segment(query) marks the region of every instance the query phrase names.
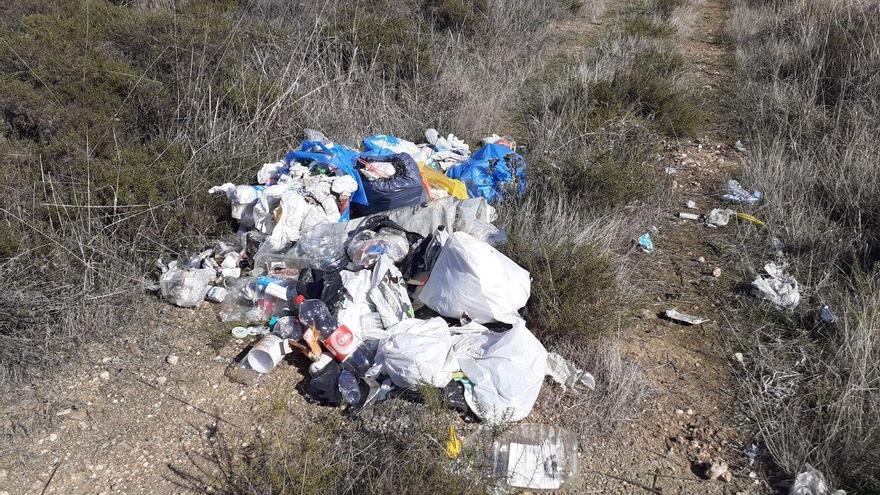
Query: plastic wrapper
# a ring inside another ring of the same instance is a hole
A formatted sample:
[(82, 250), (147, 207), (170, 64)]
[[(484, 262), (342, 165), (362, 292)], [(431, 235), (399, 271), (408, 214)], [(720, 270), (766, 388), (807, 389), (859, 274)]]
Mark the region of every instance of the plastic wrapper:
[(389, 228), (381, 228), (378, 232), (367, 230), (362, 231), (354, 235), (348, 245), (347, 251), (350, 258), (355, 264), (365, 267), (370, 267), (374, 265), (381, 255), (386, 255), (395, 263), (404, 259), (409, 251), (409, 242), (404, 234), (398, 230)]
[(209, 289), (209, 284), (216, 279), (216, 270), (210, 269), (176, 270), (172, 269), (162, 274), (159, 281), (162, 296), (170, 303), (183, 307), (198, 307), (204, 299)]
[(556, 426), (536, 424), (524, 424), (514, 426), (498, 437), (493, 443), (491, 454), (491, 464), (495, 476), (510, 487), (522, 489), (556, 491), (572, 486), (579, 477), (578, 448), (577, 435)]

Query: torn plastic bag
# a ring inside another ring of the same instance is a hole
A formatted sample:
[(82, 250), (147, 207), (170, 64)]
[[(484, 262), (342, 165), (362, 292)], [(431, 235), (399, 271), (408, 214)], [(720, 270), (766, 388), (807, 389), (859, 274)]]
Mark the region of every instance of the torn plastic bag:
[(359, 173), (355, 170), (355, 163), (358, 153), (347, 147), (336, 143), (313, 140), (315, 141), (304, 141), (298, 150), (291, 151), (285, 156), (284, 160), (289, 166), (294, 160), (306, 163), (313, 162), (338, 170), (342, 174), (348, 175), (354, 178), (358, 185), (358, 189), (352, 194), (351, 201), (358, 204), (367, 205), (367, 199)]
[(183, 307), (198, 307), (204, 299), (209, 289), (209, 284), (215, 280), (217, 275), (215, 269), (205, 268), (201, 269), (179, 270), (173, 269), (167, 271), (160, 276), (159, 283), (163, 298), (172, 304)]
[(798, 284), (795, 278), (784, 273), (784, 268), (778, 265), (774, 262), (765, 263), (764, 269), (767, 274), (766, 276), (759, 275), (751, 284), (753, 293), (755, 296), (769, 301), (776, 305), (785, 309), (792, 310), (799, 304), (800, 296)]
[(405, 153), (409, 155), (418, 163), (425, 163), (426, 157), (415, 143), (390, 135), (377, 134), (365, 138), (362, 142), (363, 155), (378, 156), (388, 156), (401, 153)]
[[(485, 198), (471, 198), (463, 201), (450, 197), (446, 197), (413, 207), (399, 208), (382, 214), (381, 217), (386, 217), (405, 231), (427, 237), (439, 227), (443, 226), (449, 232), (464, 231), (481, 240), (489, 242), (502, 236), (504, 233), (491, 224), (497, 217), (495, 208), (488, 204)], [(360, 218), (349, 223), (357, 224)]]
[(231, 183), (226, 183), (220, 186), (216, 186), (209, 189), (209, 194), (213, 194), (219, 192), (225, 193), (231, 205), (231, 214), (232, 218), (238, 221), (240, 225), (246, 228), (250, 228), (254, 226), (254, 219), (253, 212), (254, 206), (260, 198), (264, 190), (264, 186), (239, 185), (237, 186)]
[(468, 199), (468, 193), (466, 185), (460, 180), (450, 178), (439, 172), (424, 166), (419, 165), (420, 172), (423, 178), (430, 188), (435, 188), (443, 190), (449, 195), (455, 198), (463, 200)]
[(525, 190), (526, 179), (525, 172), (525, 162), (522, 156), (516, 153), (509, 147), (499, 144), (487, 144), (474, 153), (468, 160), (447, 170), (447, 176), (451, 178), (461, 180), (467, 187), (469, 195), (473, 197), (485, 197), (490, 203), (503, 198), (511, 190), (521, 195)]
[(806, 464), (804, 471), (798, 474), (789, 492), (789, 495), (846, 495), (846, 491), (838, 490), (832, 492), (823, 473), (816, 469), (811, 464)]
[(743, 188), (739, 181), (731, 179), (727, 181), (726, 185), (727, 193), (721, 196), (724, 199), (731, 202), (745, 204), (754, 204), (758, 202), (762, 199), (762, 193), (758, 191), (750, 192)]
[(474, 323), (462, 328), (450, 328), (453, 334), (453, 352), (458, 361), (461, 370), (474, 386), (465, 386), (465, 397), (472, 410), (480, 418), (491, 423), (518, 421), (528, 416), (539, 394), (546, 373), (547, 353), (544, 347), (526, 327), (523, 319), (515, 321), (511, 330), (504, 332), (494, 332)]
[(570, 388), (575, 391), (583, 389), (595, 390), (595, 379), (593, 375), (580, 369), (573, 363), (567, 360), (558, 353), (552, 352), (547, 355), (547, 374), (562, 387), (564, 391)]
[(529, 273), (490, 245), (464, 232), (457, 232), (452, 234), (444, 246), (430, 275), (419, 296), (423, 303), (443, 316), (460, 319), (465, 318), (481, 323), (497, 321), (511, 324), (520, 319), (518, 312), (528, 301), (530, 294), (530, 278)]
[(411, 156), (405, 153), (383, 156), (362, 156), (357, 160), (361, 163), (367, 163), (373, 161), (386, 161), (393, 164), (396, 172), (391, 178), (368, 181), (362, 181), (361, 185), (367, 200), (367, 204), (356, 204), (352, 206), (352, 213), (354, 217), (364, 216), (406, 206), (414, 206), (427, 201), (426, 189), (417, 165)]
[(451, 351), (452, 339), (448, 326), (442, 318), (436, 317), (429, 320), (405, 319), (388, 329), (390, 337), (379, 345), (376, 361), (383, 364), (382, 371), (389, 376), (395, 385), (402, 388), (413, 388), (423, 384), (440, 388), (446, 386), (452, 378), (452, 373), (459, 368)]
[(368, 293), (368, 298), (380, 316), (383, 326), (387, 329), (405, 318), (414, 316), (412, 306), (402, 274), (388, 256), (382, 254), (371, 274), (371, 287)]

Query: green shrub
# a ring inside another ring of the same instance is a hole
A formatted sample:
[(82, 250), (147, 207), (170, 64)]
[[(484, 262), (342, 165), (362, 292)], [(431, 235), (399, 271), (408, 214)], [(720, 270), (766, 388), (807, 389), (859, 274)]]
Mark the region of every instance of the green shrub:
[(488, 0), (426, 0), (423, 7), (439, 28), (460, 31), (473, 32), (478, 30), (483, 26), (486, 13), (488, 9)]
[(609, 258), (592, 245), (570, 242), (542, 242), (529, 236), (523, 239), (512, 235), (504, 248), (505, 252), (532, 275), (531, 297), (526, 308), (525, 315), (531, 329), (541, 338), (576, 338), (598, 334), (603, 331), (610, 308), (609, 304), (616, 297), (616, 279)]

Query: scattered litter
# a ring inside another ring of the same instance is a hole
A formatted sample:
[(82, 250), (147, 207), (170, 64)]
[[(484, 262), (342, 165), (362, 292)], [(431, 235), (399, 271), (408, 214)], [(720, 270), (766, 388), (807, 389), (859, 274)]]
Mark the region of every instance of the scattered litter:
[(566, 430), (553, 426), (537, 424), (524, 424), (512, 427), (494, 441), (490, 456), (490, 462), (495, 476), (510, 487), (546, 490), (559, 490), (575, 484), (579, 478), (578, 447), (577, 436)]
[(734, 210), (717, 208), (711, 210), (705, 217), (705, 226), (714, 228), (722, 226), (726, 226), (729, 222), (731, 216), (735, 214)]
[(705, 258), (702, 255), (695, 260), (699, 263), (701, 263), (701, 264), (706, 262)]
[(764, 270), (767, 275), (758, 275), (751, 284), (753, 294), (757, 297), (767, 300), (782, 308), (792, 310), (797, 306), (800, 300), (800, 296), (798, 284), (794, 277), (785, 274), (783, 267), (774, 262), (770, 262), (764, 265)]
[(722, 274), (722, 269), (719, 267), (715, 267), (712, 271), (712, 276), (716, 278), (719, 278)]
[(709, 319), (703, 318), (698, 317), (682, 313), (673, 308), (674, 309), (668, 309), (663, 313), (666, 317), (672, 320), (689, 325), (698, 325), (709, 321)]
[(825, 305), (820, 309), (819, 313), (820, 319), (823, 323), (832, 324), (838, 324), (838, 318), (829, 307), (830, 306)]
[(747, 151), (747, 149), (743, 143), (739, 140), (737, 140), (734, 144), (733, 146), (735, 150), (739, 152), (743, 152), (743, 153)]
[(651, 238), (650, 233), (646, 233), (641, 235), (638, 240), (639, 245), (644, 252), (649, 253), (653, 253), (655, 248), (653, 242)]
[(584, 389), (595, 390), (595, 379), (593, 375), (580, 369), (574, 364), (555, 352), (552, 352), (547, 354), (547, 375), (562, 386), (563, 390), (571, 389), (576, 391)]
[(742, 353), (738, 352), (733, 354), (734, 358), (740, 365), (745, 366), (744, 360), (744, 356)]
[(765, 226), (765, 223), (754, 216), (749, 214), (740, 212), (736, 212), (735, 215), (737, 219), (751, 223), (760, 226)]
[[(489, 135), (475, 153), (459, 138), (427, 129), (423, 145), (380, 133), (363, 139), (359, 150), (331, 141), (317, 131), (306, 131), (306, 140), (280, 160), (260, 165), (253, 184), (222, 184), (209, 190), (226, 196), (239, 229), (236, 236), (169, 263), (160, 260), (158, 287), (167, 302), (193, 308), (206, 299), (218, 303), (220, 320), (230, 324), (232, 337), (252, 344), (244, 358), (227, 367), (227, 376), (247, 374), (251, 383), (278, 367), (287, 355), (298, 351), (311, 361), (304, 390), (316, 402), (332, 406), (346, 405), (354, 415), (388, 398), (394, 390), (420, 391), (424, 386), (442, 389), (452, 409), (493, 424), (522, 420), (530, 414), (548, 373), (567, 390), (594, 389), (595, 378), (556, 354), (550, 356), (519, 314), (531, 295), (531, 274), (493, 247), (505, 241), (505, 233), (492, 224), (497, 215), (491, 203), (524, 192), (526, 164), (512, 137)], [(576, 442), (560, 431), (535, 443), (520, 442), (513, 449), (545, 468), (540, 485), (559, 487), (576, 473)], [(450, 426), (445, 451), (451, 459), (461, 455), (461, 440)], [(513, 464), (507, 480), (513, 485), (531, 486)]]
[(736, 180), (730, 179), (726, 184), (726, 188), (727, 192), (721, 197), (724, 199), (735, 203), (748, 204), (754, 204), (760, 201), (763, 197), (761, 192), (757, 191), (749, 192)]
[(689, 209), (696, 209), (697, 207), (696, 202), (692, 200), (688, 200), (685, 205)]
[(169, 354), (166, 358), (165, 360), (168, 364), (173, 366), (179, 363), (179, 356), (173, 354)]
[(679, 217), (683, 219), (694, 220), (698, 220), (700, 215), (696, 214), (683, 212), (679, 212)]
[(823, 474), (819, 471), (809, 464), (805, 464), (805, 470), (798, 474), (789, 492), (789, 495), (846, 495), (846, 491), (838, 490), (832, 492)]
[(677, 173), (677, 169), (673, 167), (666, 167), (665, 166), (664, 171), (667, 175), (674, 175)]

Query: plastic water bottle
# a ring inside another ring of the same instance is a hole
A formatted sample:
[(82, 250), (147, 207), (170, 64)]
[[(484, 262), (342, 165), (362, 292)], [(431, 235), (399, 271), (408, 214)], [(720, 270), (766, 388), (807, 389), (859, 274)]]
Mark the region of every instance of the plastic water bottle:
[(350, 371), (344, 368), (340, 373), (338, 381), (338, 387), (344, 401), (350, 406), (360, 403), (361, 395), (357, 377)]
[(302, 302), (299, 307), (299, 320), (307, 327), (315, 328), (323, 341), (327, 339), (337, 330), (337, 320), (330, 312), (326, 305), (323, 301), (316, 299), (309, 299)]

